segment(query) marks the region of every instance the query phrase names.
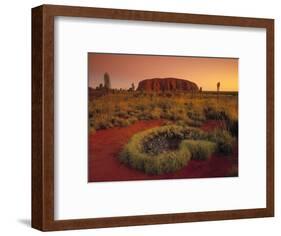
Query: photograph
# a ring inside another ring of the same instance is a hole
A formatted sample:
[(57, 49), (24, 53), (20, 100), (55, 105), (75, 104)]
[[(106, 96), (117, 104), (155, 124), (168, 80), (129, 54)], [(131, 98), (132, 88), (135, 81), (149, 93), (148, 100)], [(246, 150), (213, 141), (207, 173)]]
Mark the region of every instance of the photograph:
[(227, 177), (238, 177), (238, 58), (201, 57), (193, 56), (170, 56), (96, 53), (88, 53), (88, 122), (89, 126), (88, 147), (88, 182), (172, 179)]

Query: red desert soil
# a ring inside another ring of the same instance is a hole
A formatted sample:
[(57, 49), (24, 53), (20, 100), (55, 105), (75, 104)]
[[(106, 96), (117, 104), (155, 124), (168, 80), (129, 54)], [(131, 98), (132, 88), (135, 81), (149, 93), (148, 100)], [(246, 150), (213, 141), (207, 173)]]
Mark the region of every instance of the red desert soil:
[[(118, 155), (124, 145), (128, 142), (132, 135), (143, 130), (162, 125), (164, 121), (158, 120), (153, 120), (149, 121), (140, 121), (128, 127), (120, 128), (112, 128), (98, 131), (94, 134), (90, 134), (89, 139), (88, 182), (109, 181), (143, 180), (166, 179), (191, 178), (222, 177), (229, 176), (231, 175), (231, 171), (238, 167), (238, 145), (234, 144), (234, 151), (232, 156), (226, 157), (214, 155), (208, 161), (191, 160), (186, 167), (176, 172), (167, 174), (157, 175), (148, 175), (140, 171), (133, 169), (122, 164), (118, 160)], [(213, 121), (207, 121), (201, 128), (207, 132), (221, 125)]]

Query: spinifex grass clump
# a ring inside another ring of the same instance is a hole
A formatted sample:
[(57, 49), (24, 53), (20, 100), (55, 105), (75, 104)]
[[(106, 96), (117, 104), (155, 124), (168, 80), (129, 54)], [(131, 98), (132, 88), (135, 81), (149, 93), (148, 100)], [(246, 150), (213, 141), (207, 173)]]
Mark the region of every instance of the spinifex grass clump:
[(213, 142), (202, 140), (184, 140), (183, 142), (182, 140), (182, 145), (184, 145), (187, 147), (191, 154), (191, 159), (196, 160), (207, 160), (216, 149), (216, 144)]
[(162, 174), (176, 171), (186, 166), (191, 159), (200, 160), (205, 160), (209, 158), (214, 151), (225, 151), (223, 144), (223, 140), (224, 136), (217, 134), (214, 137), (211, 133), (207, 133), (199, 129), (190, 127), (185, 127), (174, 125), (169, 125), (161, 127), (154, 128), (135, 134), (125, 146), (120, 154), (119, 159), (121, 162), (131, 167), (149, 174)]
[(227, 130), (219, 129), (217, 129), (210, 133), (209, 140), (210, 140), (216, 143), (216, 152), (219, 153), (226, 155), (227, 155), (231, 154), (233, 150), (232, 151), (233, 138)]
[(204, 108), (204, 112), (206, 119), (221, 121), (226, 130), (228, 130), (233, 136), (238, 137), (238, 117), (237, 110), (235, 109), (226, 109), (226, 107), (216, 107), (208, 106)]

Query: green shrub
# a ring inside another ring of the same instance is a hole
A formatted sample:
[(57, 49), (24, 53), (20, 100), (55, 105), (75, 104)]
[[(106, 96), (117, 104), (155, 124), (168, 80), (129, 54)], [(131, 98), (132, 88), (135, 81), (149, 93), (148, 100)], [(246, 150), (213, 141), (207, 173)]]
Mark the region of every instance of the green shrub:
[(226, 127), (229, 132), (235, 137), (238, 137), (238, 121), (237, 119), (233, 120), (235, 119), (230, 119), (226, 120)]
[(191, 155), (188, 149), (184, 146), (180, 146), (179, 150), (175, 151), (164, 152), (157, 155), (150, 155), (143, 152), (139, 150), (131, 143), (123, 149), (119, 156), (119, 160), (123, 163), (128, 165), (135, 169), (143, 171), (148, 174), (161, 174), (166, 173), (173, 172), (182, 168), (187, 165), (188, 161), (191, 159)]
[[(183, 126), (183, 127), (188, 125), (188, 123), (184, 120), (179, 120), (174, 123), (179, 126)], [(169, 123), (170, 122), (171, 125), (173, 123), (170, 121), (169, 120), (167, 123), (168, 125)]]
[(144, 111), (146, 108), (145, 104), (138, 104), (135, 106), (137, 110), (142, 111)]
[(154, 119), (160, 119), (162, 114), (162, 110), (159, 108), (155, 108), (149, 113), (151, 114), (151, 118)]
[(229, 118), (229, 117), (226, 111), (222, 109), (215, 109), (212, 107), (205, 107), (204, 109), (205, 117), (208, 119), (221, 120), (225, 120)]
[(125, 118), (123, 119), (129, 118), (129, 114), (125, 111), (117, 111), (119, 112), (115, 112), (115, 115), (121, 118)]
[(124, 119), (119, 117), (113, 117), (111, 122), (113, 122), (111, 123), (115, 126), (122, 126)]
[(131, 117), (127, 119), (122, 118), (118, 117), (114, 117), (116, 116), (112, 117), (111, 121), (112, 125), (113, 128), (113, 126), (117, 127), (115, 126), (120, 127), (125, 127), (130, 125), (136, 122), (138, 119), (134, 117)]
[(205, 160), (209, 158), (215, 150), (216, 148), (216, 144), (212, 142), (203, 140), (184, 140), (181, 145), (185, 145), (190, 152), (191, 154), (191, 158), (194, 160)]
[(127, 119), (122, 119), (120, 125), (122, 127), (126, 127), (130, 125), (131, 124), (129, 120)]
[(190, 109), (187, 113), (188, 117), (192, 120), (202, 122), (206, 120), (205, 116), (197, 111), (193, 110)]
[(130, 124), (132, 124), (136, 122), (137, 121), (139, 120), (135, 117), (130, 117), (128, 120)]
[(91, 133), (95, 133), (96, 131), (96, 130), (93, 124), (91, 123), (89, 123), (89, 132)]
[(216, 148), (216, 152), (228, 155), (232, 153), (232, 149), (233, 139), (229, 132), (223, 129), (217, 129), (210, 133), (210, 135), (209, 140), (215, 142), (217, 146)]
[(149, 174), (160, 174), (173, 172), (178, 170), (186, 166), (191, 157), (189, 150), (184, 147), (185, 146), (180, 146), (178, 151), (171, 151), (162, 153), (152, 157), (147, 157), (146, 161), (144, 163), (144, 171)]
[(113, 126), (111, 122), (109, 121), (111, 120), (105, 119), (104, 120), (102, 119), (100, 120), (95, 122), (94, 126), (93, 126), (96, 130), (110, 128)]
[(151, 120), (152, 118), (152, 116), (150, 112), (149, 111), (145, 111), (143, 112), (138, 114), (138, 119), (141, 120)]

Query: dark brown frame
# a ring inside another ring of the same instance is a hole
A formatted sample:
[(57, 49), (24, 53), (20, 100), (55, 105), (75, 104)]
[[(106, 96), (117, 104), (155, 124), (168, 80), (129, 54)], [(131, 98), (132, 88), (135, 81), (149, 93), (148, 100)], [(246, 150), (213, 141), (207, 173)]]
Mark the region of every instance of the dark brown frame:
[[(142, 11), (65, 6), (47, 5), (43, 5), (32, 9), (32, 227), (44, 231), (109, 227), (139, 225), (219, 220), (246, 218), (269, 217), (274, 216), (274, 19), (269, 19), (247, 18), (222, 16), (202, 15), (175, 13)], [(266, 166), (266, 208), (203, 212), (147, 215), (85, 219), (63, 220), (54, 220), (54, 16), (84, 17), (126, 20), (183, 23), (217, 25), (262, 28), (266, 28), (266, 83), (267, 99), (266, 103), (267, 117), (267, 139), (266, 143), (267, 147)]]

